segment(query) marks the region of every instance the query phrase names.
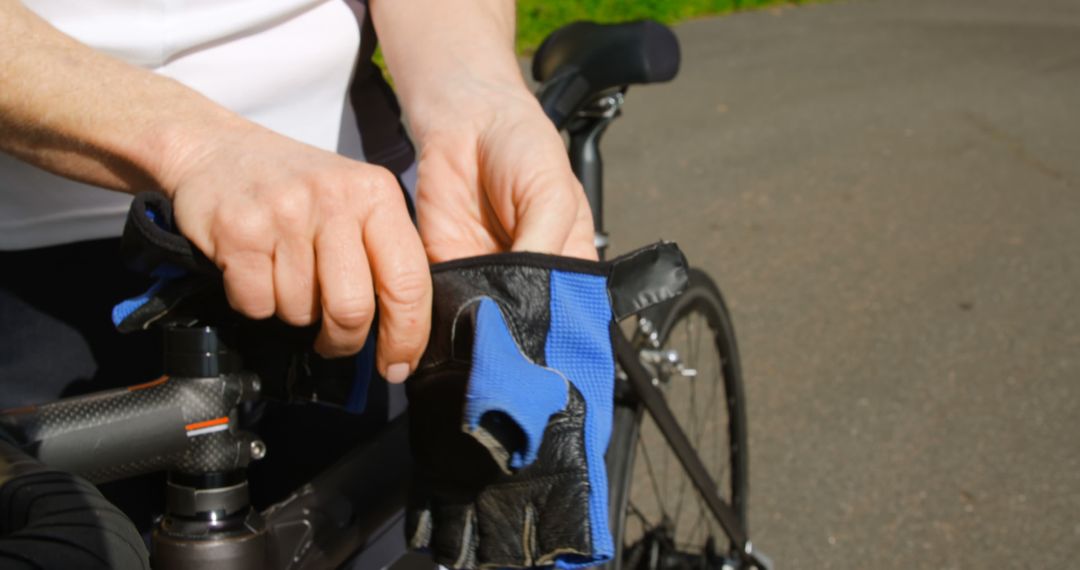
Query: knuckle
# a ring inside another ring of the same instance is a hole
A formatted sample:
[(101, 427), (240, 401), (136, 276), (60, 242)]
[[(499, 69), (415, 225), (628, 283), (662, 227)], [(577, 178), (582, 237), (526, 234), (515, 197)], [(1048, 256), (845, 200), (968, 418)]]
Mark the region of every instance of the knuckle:
[(380, 166), (369, 165), (367, 172), (367, 178), (372, 187), (382, 190), (386, 190), (396, 188), (397, 184), (395, 176), (387, 169)]
[(306, 192), (280, 192), (275, 195), (270, 204), (277, 226), (288, 231), (293, 231), (307, 226), (309, 215), (309, 203)]
[(338, 327), (351, 331), (363, 329), (369, 326), (374, 317), (375, 310), (373, 301), (369, 299), (354, 298), (329, 301), (324, 304), (325, 311)]
[(430, 313), (430, 308), (425, 305), (429, 297), (426, 288), (430, 285), (426, 278), (402, 278), (400, 288), (395, 287), (382, 294), (386, 298), (385, 319), (380, 320), (380, 328), (388, 341), (386, 345), (387, 349), (399, 354), (415, 355), (422, 351), (427, 342), (428, 324), (426, 318)]
[(263, 249), (271, 235), (267, 219), (262, 213), (248, 213), (235, 216), (231, 216), (221, 211), (215, 219), (216, 234), (218, 243), (223, 245), (218, 249), (227, 250), (236, 248), (244, 250), (251, 249), (259, 250)]
[(397, 274), (385, 285), (385, 289), (379, 293), (391, 304), (411, 312), (416, 310), (423, 309), (422, 305), (430, 297), (431, 285), (430, 276), (426, 271), (416, 270), (408, 270)]
[(428, 331), (418, 326), (411, 326), (404, 330), (400, 330), (392, 332), (388, 331), (381, 335), (381, 338), (387, 338), (389, 342), (385, 343), (387, 352), (397, 354), (408, 358), (419, 356), (426, 346), (428, 338)]
[(333, 211), (338, 209), (349, 199), (347, 190), (349, 175), (346, 171), (335, 170), (330, 172), (319, 173), (309, 180), (308, 184), (316, 193), (319, 205), (325, 209)]
[(580, 182), (573, 176), (568, 176), (562, 184), (555, 185), (557, 189), (560, 205), (573, 211), (576, 211), (577, 207), (584, 197), (584, 189)]
[[(383, 176), (385, 169), (363, 165), (365, 169), (353, 166), (330, 173), (325, 173), (314, 183), (318, 189), (318, 202), (321, 215), (326, 219), (344, 215), (353, 217), (364, 218), (369, 211), (380, 206), (388, 197)], [(386, 174), (393, 181), (392, 175)]]
[(576, 200), (585, 201), (585, 194), (583, 184), (574, 176), (572, 175), (568, 177), (569, 183), (568, 187), (571, 192), (571, 197)]
[(371, 200), (376, 204), (383, 205), (387, 205), (399, 202), (403, 200), (397, 180), (388, 170), (380, 167), (368, 171), (365, 180), (366, 190)]

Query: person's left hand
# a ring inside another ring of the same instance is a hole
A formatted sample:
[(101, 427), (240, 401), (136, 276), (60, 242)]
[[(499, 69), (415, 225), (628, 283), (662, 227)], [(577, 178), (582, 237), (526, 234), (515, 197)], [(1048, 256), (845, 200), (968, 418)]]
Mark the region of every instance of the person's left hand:
[(430, 121), (416, 136), (420, 149), (417, 209), (420, 234), (431, 263), (504, 251), (535, 251), (596, 260), (591, 212), (581, 186), (573, 174), (562, 140), (535, 100), (526, 90), (509, 87), (502, 89), (486, 85), (467, 90), (458, 100), (471, 102), (433, 125)]

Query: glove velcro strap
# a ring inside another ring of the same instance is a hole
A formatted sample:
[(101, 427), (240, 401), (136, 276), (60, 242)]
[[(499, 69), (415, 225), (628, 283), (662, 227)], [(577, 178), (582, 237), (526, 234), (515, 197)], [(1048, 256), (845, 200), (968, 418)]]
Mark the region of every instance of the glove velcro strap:
[(430, 269), (435, 273), (498, 266), (525, 267), (599, 276), (607, 278), (607, 291), (614, 319), (620, 320), (680, 295), (687, 287), (687, 261), (676, 243), (662, 241), (638, 249), (608, 261), (600, 262), (532, 252), (511, 252), (472, 257), (436, 264)]

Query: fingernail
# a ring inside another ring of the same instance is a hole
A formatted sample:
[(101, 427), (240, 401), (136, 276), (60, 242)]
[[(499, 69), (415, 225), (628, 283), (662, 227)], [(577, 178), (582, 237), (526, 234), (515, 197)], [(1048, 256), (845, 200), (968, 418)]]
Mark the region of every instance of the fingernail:
[(387, 366), (385, 379), (392, 383), (402, 383), (408, 376), (410, 371), (408, 363), (397, 363)]

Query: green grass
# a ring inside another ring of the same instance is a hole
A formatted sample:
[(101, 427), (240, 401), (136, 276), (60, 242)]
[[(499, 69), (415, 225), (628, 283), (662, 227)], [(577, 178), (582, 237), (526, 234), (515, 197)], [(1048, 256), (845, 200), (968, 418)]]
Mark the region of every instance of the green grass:
[(671, 24), (686, 19), (713, 14), (718, 14), (770, 5), (800, 3), (807, 0), (579, 0), (518, 0), (517, 5), (517, 51), (522, 54), (532, 53), (548, 33), (568, 23), (578, 20), (590, 20), (606, 23), (627, 21), (648, 18)]
[[(564, 25), (577, 20), (590, 20), (603, 23), (611, 23), (649, 18), (669, 24), (688, 19), (707, 15), (720, 14), (772, 5), (787, 4), (800, 4), (812, 0), (517, 0), (517, 28), (516, 47), (519, 54), (526, 55), (533, 53), (545, 37), (551, 32)], [(381, 50), (377, 50), (373, 59), (392, 86), (392, 79), (386, 69)]]

